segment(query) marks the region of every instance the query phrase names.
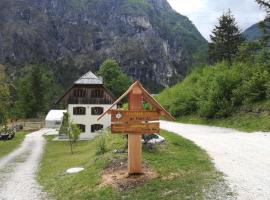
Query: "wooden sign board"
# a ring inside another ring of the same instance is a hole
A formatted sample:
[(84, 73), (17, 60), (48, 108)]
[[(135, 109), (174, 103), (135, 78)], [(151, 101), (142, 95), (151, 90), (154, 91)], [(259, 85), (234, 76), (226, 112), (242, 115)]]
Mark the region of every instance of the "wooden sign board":
[(116, 122), (129, 123), (133, 123), (145, 121), (159, 121), (160, 116), (159, 112), (155, 111), (138, 111), (120, 110), (111, 110), (111, 119), (112, 123)]
[(160, 130), (159, 123), (142, 123), (138, 124), (112, 124), (111, 127), (111, 132), (114, 133), (132, 134), (155, 134), (159, 133)]
[[(142, 149), (142, 134), (156, 134), (160, 132), (160, 128), (159, 123), (153, 122), (159, 120), (160, 115), (166, 116), (168, 118), (174, 120), (173, 116), (164, 109), (142, 86), (139, 81), (137, 81), (131, 85), (128, 90), (111, 105), (98, 119), (99, 121), (103, 116), (110, 112), (112, 121), (111, 128), (112, 133), (128, 134), (128, 170), (129, 174), (137, 174), (142, 172), (142, 168), (141, 164), (142, 158), (141, 159)], [(128, 97), (129, 109), (128, 111), (120, 110), (115, 110), (113, 109), (124, 97)], [(154, 111), (148, 111), (142, 110), (142, 100), (150, 104), (153, 110)]]

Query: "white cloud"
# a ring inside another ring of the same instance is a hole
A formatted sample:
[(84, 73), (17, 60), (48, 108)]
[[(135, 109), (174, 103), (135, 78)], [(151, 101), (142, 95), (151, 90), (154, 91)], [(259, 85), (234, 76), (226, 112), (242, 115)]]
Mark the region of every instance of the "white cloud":
[(205, 38), (209, 41), (209, 36), (216, 23), (217, 25), (217, 18), (221, 16), (225, 12), (229, 9), (231, 9), (232, 13), (235, 17), (238, 24), (241, 30), (244, 30), (255, 23), (256, 23), (263, 19), (266, 13), (261, 9), (259, 7), (254, 0), (215, 0), (217, 1), (211, 0), (168, 0), (172, 7), (174, 9), (181, 14), (187, 16), (196, 26)]

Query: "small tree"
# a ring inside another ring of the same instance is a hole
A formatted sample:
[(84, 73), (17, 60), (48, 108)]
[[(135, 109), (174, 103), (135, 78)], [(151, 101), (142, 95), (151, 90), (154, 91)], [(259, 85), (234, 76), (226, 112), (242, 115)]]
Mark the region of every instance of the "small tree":
[(109, 59), (102, 64), (99, 71), (99, 75), (101, 75), (104, 81), (105, 86), (117, 97), (123, 94), (127, 89), (131, 83), (131, 82), (127, 75), (122, 72), (119, 65), (118, 64), (115, 60)]
[(239, 46), (244, 40), (241, 35), (241, 33), (236, 23), (234, 16), (232, 15), (230, 9), (228, 12), (222, 15), (219, 19), (219, 24), (215, 26), (214, 30), (212, 31), (212, 35), (210, 35), (211, 41), (209, 45), (209, 59), (210, 63), (214, 63), (225, 60), (231, 63), (233, 58), (238, 51)]
[(79, 138), (80, 133), (81, 131), (79, 127), (75, 124), (72, 123), (71, 126), (71, 137), (73, 142), (76, 143), (76, 142)]
[(73, 143), (75, 143), (79, 137), (80, 133), (80, 131), (79, 127), (71, 122), (69, 113), (65, 112), (67, 113), (64, 113), (63, 119), (59, 132), (60, 134), (64, 134), (68, 137), (71, 151), (72, 155), (74, 153), (73, 150)]

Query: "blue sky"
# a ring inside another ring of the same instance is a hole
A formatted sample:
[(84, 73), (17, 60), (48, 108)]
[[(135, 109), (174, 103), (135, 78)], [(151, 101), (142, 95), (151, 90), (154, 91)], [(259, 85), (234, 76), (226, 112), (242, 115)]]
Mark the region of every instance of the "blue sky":
[(174, 10), (188, 17), (196, 26), (204, 37), (209, 41), (209, 36), (216, 23), (217, 25), (217, 18), (229, 9), (231, 9), (233, 15), (234, 15), (239, 26), (242, 31), (255, 23), (259, 22), (261, 20), (265, 18), (265, 13), (258, 5), (254, 0), (168, 0)]

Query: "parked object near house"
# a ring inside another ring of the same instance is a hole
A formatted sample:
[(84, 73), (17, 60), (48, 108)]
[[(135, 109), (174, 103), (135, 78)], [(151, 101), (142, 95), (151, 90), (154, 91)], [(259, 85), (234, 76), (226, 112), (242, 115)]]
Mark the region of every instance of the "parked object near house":
[(111, 119), (110, 115), (105, 116), (101, 121), (97, 121), (98, 116), (100, 115), (112, 105), (114, 98), (110, 91), (106, 89), (101, 78), (99, 78), (90, 71), (84, 75), (76, 81), (74, 83), (56, 103), (66, 106), (72, 122), (78, 125), (81, 131), (80, 139), (90, 139), (97, 135), (99, 130), (109, 127), (111, 123)]
[(50, 110), (45, 119), (45, 128), (56, 128), (56, 129), (60, 128), (63, 117), (63, 113), (68, 112), (65, 110)]

